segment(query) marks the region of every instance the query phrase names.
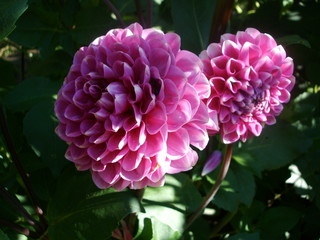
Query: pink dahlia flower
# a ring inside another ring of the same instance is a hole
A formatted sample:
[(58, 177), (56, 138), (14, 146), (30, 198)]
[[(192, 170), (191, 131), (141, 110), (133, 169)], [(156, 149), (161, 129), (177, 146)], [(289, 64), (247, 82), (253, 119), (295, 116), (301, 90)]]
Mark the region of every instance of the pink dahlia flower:
[(180, 38), (174, 33), (165, 34), (161, 31), (153, 29), (143, 29), (139, 24), (135, 23), (124, 29), (115, 29), (96, 39), (87, 47), (83, 47), (75, 54), (73, 63), (60, 91), (55, 106), (55, 112), (60, 122), (56, 130), (58, 135), (69, 144), (66, 154), (66, 158), (75, 163), (78, 170), (90, 170), (95, 184), (100, 188), (113, 187), (119, 191), (127, 187), (136, 189), (148, 186), (162, 186), (165, 173), (175, 173), (191, 169), (197, 161), (197, 155), (190, 144), (199, 149), (204, 149), (208, 141), (206, 126), (209, 118), (206, 106), (202, 100), (210, 96), (210, 86), (202, 71), (202, 62), (197, 56), (190, 52), (180, 50)]
[(220, 43), (212, 43), (199, 55), (204, 64), (204, 72), (209, 80), (211, 87), (211, 94), (206, 103), (212, 123), (208, 130), (210, 134), (216, 133), (218, 131), (221, 135), (223, 142), (227, 144), (240, 140), (244, 141), (253, 136), (259, 136), (265, 123), (272, 126), (276, 121), (275, 117), (279, 115), (283, 108), (283, 103), (287, 103), (290, 98), (290, 94), (295, 82), (295, 78), (293, 75), (293, 62), (291, 58), (286, 56), (286, 52), (281, 45), (277, 45), (275, 41), (270, 35), (261, 33), (257, 29), (249, 28), (244, 31), (239, 31), (236, 35), (230, 34), (222, 34)]

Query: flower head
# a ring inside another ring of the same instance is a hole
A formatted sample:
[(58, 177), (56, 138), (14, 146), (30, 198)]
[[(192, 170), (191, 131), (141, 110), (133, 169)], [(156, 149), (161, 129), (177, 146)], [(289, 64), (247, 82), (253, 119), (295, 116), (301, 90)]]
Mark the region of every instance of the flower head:
[(259, 136), (265, 123), (269, 125), (276, 123), (275, 117), (279, 115), (283, 108), (283, 103), (287, 103), (290, 98), (290, 94), (295, 82), (295, 78), (293, 75), (293, 62), (291, 58), (286, 56), (286, 52), (281, 45), (277, 45), (275, 41), (270, 35), (261, 33), (257, 29), (249, 28), (244, 31), (239, 31), (236, 35), (230, 34), (222, 34), (220, 43), (212, 43), (199, 55), (204, 64), (204, 72), (209, 80), (211, 87), (211, 94), (206, 103), (208, 108), (212, 123), (209, 127), (209, 134), (220, 133), (224, 143), (228, 144), (240, 140), (244, 141), (253, 136)]
[(165, 174), (189, 170), (197, 161), (197, 154), (190, 146), (190, 144), (199, 149), (205, 148), (208, 138), (205, 126), (209, 119), (207, 109), (202, 100), (208, 97), (210, 93), (210, 86), (202, 71), (203, 66), (201, 60), (191, 52), (180, 50), (180, 38), (174, 33), (164, 34), (161, 30), (149, 29), (143, 29), (139, 24), (135, 23), (124, 29), (115, 29), (96, 39), (87, 47), (80, 48), (75, 55), (71, 68), (59, 92), (55, 107), (55, 111), (59, 120), (59, 124), (56, 131), (59, 136), (69, 144), (66, 154), (66, 158), (73, 162), (79, 170), (90, 170), (95, 184), (101, 188), (113, 187), (118, 190), (128, 187), (137, 189), (147, 186), (162, 186)]

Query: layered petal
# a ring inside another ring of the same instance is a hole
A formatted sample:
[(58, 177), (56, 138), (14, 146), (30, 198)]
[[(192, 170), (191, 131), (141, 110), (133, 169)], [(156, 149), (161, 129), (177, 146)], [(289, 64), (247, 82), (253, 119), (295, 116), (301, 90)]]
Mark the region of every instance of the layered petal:
[(290, 94), (295, 82), (295, 78), (293, 75), (293, 62), (291, 58), (286, 56), (286, 52), (281, 45), (277, 45), (274, 39), (270, 35), (261, 33), (257, 29), (249, 28), (244, 31), (240, 31), (235, 34), (225, 34), (221, 36), (220, 43), (213, 43), (209, 45), (207, 49), (201, 52), (200, 57), (205, 67), (203, 72), (210, 82), (211, 92), (210, 96), (206, 99), (206, 104), (209, 110), (210, 120), (208, 126), (208, 130), (210, 134), (220, 133), (224, 143), (228, 144), (240, 140), (245, 141), (249, 138), (260, 135), (265, 124), (271, 125), (275, 123), (275, 116), (279, 115), (283, 108), (283, 103), (287, 103), (290, 99)]
[[(74, 163), (78, 170), (90, 170), (95, 184), (100, 188), (107, 188), (112, 187), (119, 191), (127, 187), (136, 189), (148, 186), (156, 187), (164, 184), (165, 174), (186, 171), (194, 166), (198, 158), (196, 153), (191, 147), (204, 149), (208, 141), (208, 136), (206, 129), (209, 119), (209, 114), (205, 105), (205, 100), (210, 94), (210, 84), (202, 71), (203, 67), (202, 61), (194, 54), (180, 49), (180, 37), (174, 33), (166, 33), (153, 29), (143, 29), (139, 24), (135, 23), (124, 29), (112, 29), (106, 35), (96, 38), (88, 47), (83, 47), (75, 54), (73, 63), (58, 94), (55, 110), (59, 123), (56, 130), (58, 136), (69, 144), (66, 154), (66, 158)], [(230, 72), (236, 66), (231, 65)]]

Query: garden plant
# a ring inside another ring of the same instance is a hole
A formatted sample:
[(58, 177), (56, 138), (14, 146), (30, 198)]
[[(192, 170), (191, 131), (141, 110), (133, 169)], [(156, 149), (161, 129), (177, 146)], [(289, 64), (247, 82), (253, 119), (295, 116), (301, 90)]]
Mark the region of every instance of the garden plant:
[(194, 240), (219, 239), (240, 240), (315, 240), (320, 239), (320, 95), (320, 14), (320, 2), (316, 0), (52, 0), (0, 0), (0, 240), (36, 239), (41, 240), (172, 240), (177, 239)]

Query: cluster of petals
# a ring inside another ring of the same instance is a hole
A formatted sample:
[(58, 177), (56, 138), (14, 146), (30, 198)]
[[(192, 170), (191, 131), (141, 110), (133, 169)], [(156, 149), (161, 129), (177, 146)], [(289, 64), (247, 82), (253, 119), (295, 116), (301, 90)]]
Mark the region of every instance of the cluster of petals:
[(291, 58), (286, 56), (286, 52), (282, 46), (277, 44), (275, 40), (268, 34), (264, 34), (253, 28), (249, 28), (244, 31), (240, 31), (235, 34), (226, 34), (222, 35), (219, 43), (213, 43), (209, 45), (207, 49), (201, 52), (200, 57), (204, 65), (204, 72), (208, 79), (211, 87), (211, 94), (206, 103), (212, 123), (208, 130), (210, 134), (220, 133), (223, 142), (227, 144), (240, 140), (245, 141), (254, 136), (259, 136), (265, 124), (270, 125), (274, 124), (276, 121), (275, 117), (279, 115), (283, 108), (283, 104), (288, 102), (290, 98), (290, 94), (295, 82), (295, 78), (293, 75), (293, 62)]
[(163, 186), (165, 173), (171, 174), (191, 169), (197, 161), (198, 157), (191, 145), (201, 150), (206, 147), (208, 140), (206, 125), (209, 119), (208, 111), (203, 100), (208, 98), (210, 94), (210, 86), (202, 71), (203, 65), (199, 57), (188, 51), (180, 50), (180, 37), (172, 32), (164, 34), (161, 30), (149, 29), (143, 29), (139, 24), (135, 23), (124, 29), (113, 29), (106, 34), (94, 40), (89, 46), (80, 48), (74, 56), (73, 63), (58, 94), (55, 106), (55, 110), (59, 123), (56, 131), (59, 136), (69, 144), (66, 154), (66, 158), (73, 162), (79, 170), (91, 170), (93, 180), (98, 187), (105, 188), (112, 187), (120, 191), (126, 187), (137, 189), (147, 186)]

